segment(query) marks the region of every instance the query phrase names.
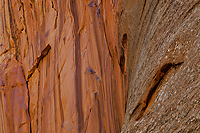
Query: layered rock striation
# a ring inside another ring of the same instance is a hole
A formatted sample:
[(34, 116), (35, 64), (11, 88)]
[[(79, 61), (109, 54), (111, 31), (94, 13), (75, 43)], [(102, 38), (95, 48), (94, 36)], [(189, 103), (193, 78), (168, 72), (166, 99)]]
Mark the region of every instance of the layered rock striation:
[(0, 71), (1, 95), (1, 132), (98, 132), (120, 132), (124, 119), (127, 90), (125, 88), (125, 60), (124, 52), (121, 64), (119, 51), (123, 48), (118, 43), (118, 26), (119, 14), (118, 16), (119, 1), (107, 0), (100, 1), (94, 0), (89, 1), (87, 0), (82, 1), (78, 0), (49, 0), (45, 1), (41, 0), (1, 0), (0, 21), (0, 30), (1, 38), (0, 55), (1, 67)]
[(200, 111), (200, 49), (200, 15), (200, 0), (168, 0), (135, 0), (133, 1), (122, 1), (121, 14), (122, 14), (119, 21), (119, 33), (121, 37), (126, 32), (128, 36), (128, 58), (127, 65), (129, 77), (129, 82), (128, 87), (129, 93), (126, 112), (123, 125), (121, 132), (164, 132), (168, 133), (187, 132), (200, 132), (200, 119), (199, 115)]
[(87, 132), (89, 133), (96, 132), (200, 132), (200, 100), (199, 96), (200, 76), (200, 29), (200, 0), (168, 0), (74, 0), (0, 0), (0, 119), (0, 132), (4, 133), (15, 132), (64, 132)]

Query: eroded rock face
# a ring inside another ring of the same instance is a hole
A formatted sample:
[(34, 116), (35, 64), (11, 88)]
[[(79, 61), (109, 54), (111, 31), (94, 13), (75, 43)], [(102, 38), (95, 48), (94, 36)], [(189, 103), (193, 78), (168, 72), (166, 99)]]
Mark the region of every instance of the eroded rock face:
[(185, 132), (199, 132), (200, 128), (200, 103), (199, 92), (200, 80), (199, 76), (200, 70), (199, 24), (200, 4), (199, 0), (192, 0), (188, 1), (174, 0), (131, 0), (50, 0), (0, 0), (0, 96), (0, 132), (48, 132), (86, 132), (90, 133), (97, 132)]
[(12, 58), (10, 59), (5, 59), (6, 63), (4, 62), (1, 63), (0, 76), (0, 86), (1, 92), (0, 96), (1, 100), (1, 123), (1, 132), (29, 132), (30, 130), (30, 120), (28, 106), (28, 100), (29, 102), (28, 95), (28, 90), (26, 85), (26, 81), (24, 75), (22, 66), (14, 59)]
[[(21, 65), (15, 66), (11, 65), (12, 68), (1, 69), (1, 82), (2, 92), (1, 103), (4, 107), (1, 109), (2, 117), (1, 126), (2, 132), (12, 131), (21, 132), (56, 132), (120, 132), (123, 123), (125, 112), (125, 105), (127, 97), (127, 89), (125, 89), (126, 77), (126, 53), (127, 49), (118, 42), (118, 15), (119, 1), (113, 0), (94, 1), (66, 0), (49, 0), (45, 1), (41, 0), (0, 0), (1, 5), (0, 16), (0, 32), (1, 36), (0, 56), (1, 66), (11, 64), (4, 59), (11, 58), (17, 63)], [(6, 77), (3, 70), (8, 72)], [(7, 92), (4, 97), (4, 91)], [(15, 105), (16, 101), (20, 103)], [(3, 103), (7, 100), (7, 104)], [(8, 119), (9, 124), (6, 124)]]
[(200, 0), (194, 0), (189, 1), (179, 0), (171, 0), (167, 1), (163, 0), (136, 0), (134, 1), (123, 1), (121, 11), (123, 11), (119, 22), (119, 34), (122, 35), (125, 31), (128, 35), (128, 60), (127, 64), (129, 71), (129, 94), (124, 122), (121, 132), (200, 132), (200, 96), (200, 47), (200, 15)]

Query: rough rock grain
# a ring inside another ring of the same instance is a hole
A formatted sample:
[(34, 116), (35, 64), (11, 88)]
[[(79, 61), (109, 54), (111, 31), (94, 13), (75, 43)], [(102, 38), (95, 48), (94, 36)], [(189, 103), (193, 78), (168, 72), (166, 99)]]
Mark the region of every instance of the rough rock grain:
[(15, 132), (25, 132), (42, 133), (59, 132), (64, 133), (85, 132), (89, 133), (108, 132), (114, 133), (121, 132), (200, 132), (200, 58), (200, 0), (194, 0), (75, 0), (0, 0), (0, 132), (4, 133)]
[[(200, 117), (199, 119), (200, 109), (200, 47), (200, 4), (200, 0), (171, 0), (167, 1), (163, 0), (138, 0), (133, 1), (124, 1), (121, 8), (122, 14), (119, 21), (119, 33), (122, 37), (125, 31), (129, 37), (127, 41), (129, 45), (128, 54), (128, 60), (127, 64), (129, 76), (129, 83), (128, 85), (129, 93), (126, 112), (122, 130), (122, 132), (171, 132), (175, 133), (182, 132), (200, 132)], [(157, 82), (156, 79), (160, 70), (165, 63), (179, 63), (183, 62), (180, 66), (167, 72), (154, 91), (151, 96), (149, 89)]]

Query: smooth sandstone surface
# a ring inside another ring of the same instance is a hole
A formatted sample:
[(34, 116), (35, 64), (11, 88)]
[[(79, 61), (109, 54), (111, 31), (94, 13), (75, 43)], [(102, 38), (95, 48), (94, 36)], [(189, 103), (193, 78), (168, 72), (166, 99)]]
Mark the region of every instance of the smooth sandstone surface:
[(44, 133), (59, 132), (64, 133), (85, 132), (89, 133), (108, 132), (188, 132), (200, 132), (200, 21), (200, 0), (194, 0), (101, 0), (6, 0), (0, 0), (0, 121), (0, 132), (5, 133), (15, 132), (22, 133), (30, 132), (35, 133)]

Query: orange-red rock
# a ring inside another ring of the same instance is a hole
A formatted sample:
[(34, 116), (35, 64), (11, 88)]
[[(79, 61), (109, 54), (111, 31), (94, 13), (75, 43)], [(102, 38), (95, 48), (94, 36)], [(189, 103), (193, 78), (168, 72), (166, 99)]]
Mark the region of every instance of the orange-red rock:
[[(1, 1), (1, 9), (0, 14), (1, 20), (1, 45), (1, 50), (2, 55), (0, 59), (4, 61), (4, 57), (11, 57), (16, 59), (16, 63), (21, 65), (17, 67), (13, 66), (13, 70), (8, 68), (12, 75), (16, 76), (6, 78), (4, 73), (3, 82), (9, 91), (14, 86), (19, 85), (18, 81), (23, 82), (24, 88), (20, 90), (22, 92), (8, 92), (6, 99), (9, 100), (9, 106), (4, 106), (11, 110), (16, 107), (12, 104), (19, 100), (25, 105), (17, 107), (16, 115), (4, 110), (0, 111), (13, 116), (5, 117), (5, 119), (14, 119), (11, 124), (1, 124), (2, 130), (7, 131), (9, 130), (18, 132), (18, 130), (24, 127), (22, 132), (55, 132), (119, 132), (122, 126), (125, 112), (125, 88), (123, 79), (124, 77), (119, 66), (120, 58), (119, 51), (122, 47), (118, 45), (118, 7), (119, 2), (114, 0), (93, 1), (83, 0), (85, 1), (71, 0), (53, 1), (11, 0), (6, 1)], [(44, 49), (49, 45), (48, 53), (43, 54)], [(10, 95), (16, 95), (12, 101)], [(24, 125), (19, 127), (23, 122), (27, 122)], [(25, 118), (20, 121), (18, 117)], [(20, 93), (21, 98), (16, 96)], [(20, 110), (28, 111), (26, 113)]]
[(6, 62), (6, 66), (5, 67), (1, 67), (0, 72), (0, 77), (1, 95), (0, 93), (1, 105), (1, 132), (29, 132), (30, 130), (30, 121), (28, 105), (28, 100), (29, 102), (28, 95), (28, 89), (26, 85), (26, 81), (24, 76), (23, 69), (21, 66), (15, 59), (11, 58)]

